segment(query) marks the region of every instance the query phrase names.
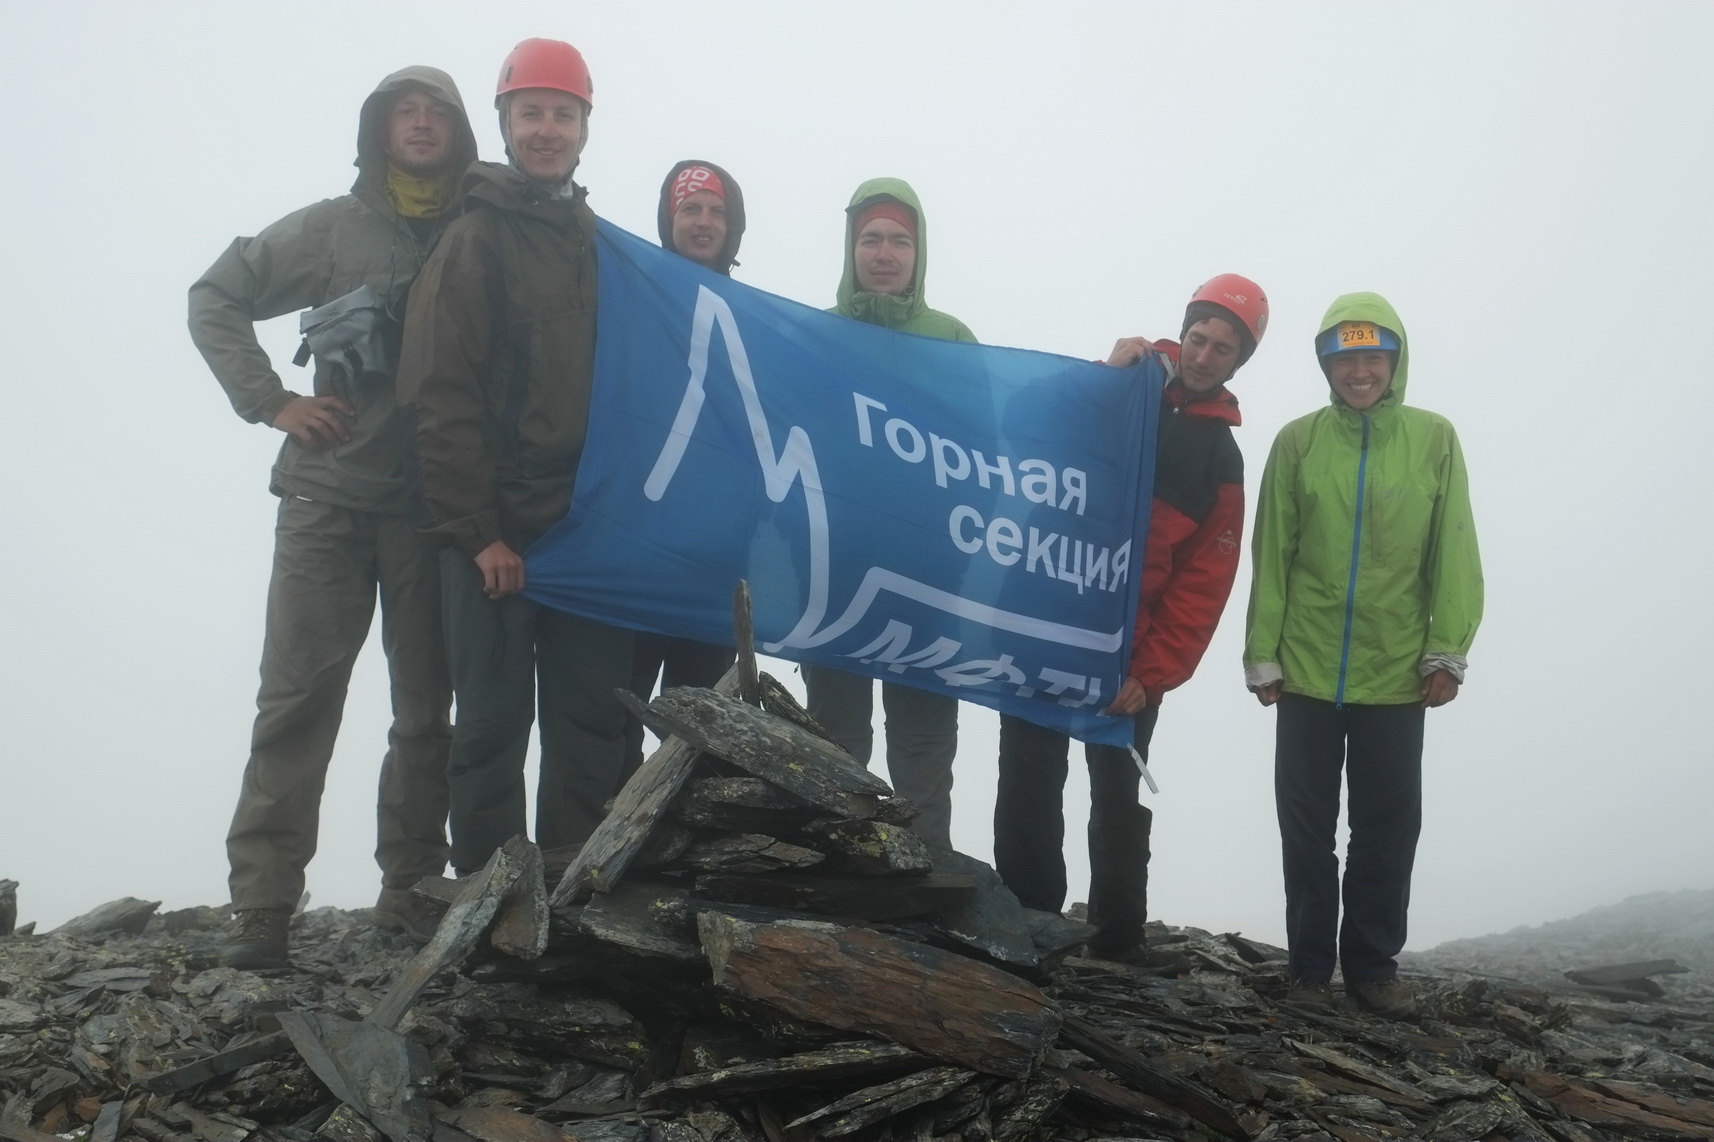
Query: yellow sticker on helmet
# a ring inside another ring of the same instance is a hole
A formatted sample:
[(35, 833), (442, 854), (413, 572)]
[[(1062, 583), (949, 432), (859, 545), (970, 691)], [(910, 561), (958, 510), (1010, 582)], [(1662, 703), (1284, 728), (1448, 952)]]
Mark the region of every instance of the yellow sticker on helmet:
[(1367, 322), (1343, 322), (1338, 329), (1340, 350), (1361, 349), (1381, 349), (1380, 329), (1377, 325)]

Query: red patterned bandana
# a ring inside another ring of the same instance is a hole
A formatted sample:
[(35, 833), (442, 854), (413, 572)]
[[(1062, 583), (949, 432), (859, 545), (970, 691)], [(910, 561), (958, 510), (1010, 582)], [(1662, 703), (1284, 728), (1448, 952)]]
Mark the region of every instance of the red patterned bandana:
[(676, 176), (672, 185), (671, 194), (672, 212), (675, 214), (689, 196), (700, 191), (709, 191), (724, 201), (726, 197), (724, 185), (718, 176), (706, 166), (693, 165), (687, 167)]

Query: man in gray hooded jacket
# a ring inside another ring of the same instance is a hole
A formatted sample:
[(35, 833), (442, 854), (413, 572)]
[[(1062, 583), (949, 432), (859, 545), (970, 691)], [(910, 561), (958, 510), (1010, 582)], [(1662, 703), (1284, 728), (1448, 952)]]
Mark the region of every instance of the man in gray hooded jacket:
[[(249, 238), (237, 238), (189, 291), (190, 335), (241, 418), (286, 432), (269, 486), (280, 499), (252, 748), (227, 840), (230, 891), (238, 922), (222, 953), (223, 964), (248, 969), (287, 966), (287, 930), (317, 844), (319, 804), (354, 662), (368, 634), (378, 591), (394, 715), (380, 777), (376, 858), (383, 874), (376, 920), (424, 941), (433, 921), (408, 892), (413, 882), (445, 869), (450, 687), (442, 642), (437, 549), (407, 515), (392, 372), (404, 297), (450, 214), (458, 177), (477, 156), (474, 138), (453, 80), (439, 69), (415, 66), (388, 75), (362, 105), (353, 191), (298, 210)], [(315, 353), (313, 392), (304, 396), (287, 389), (256, 338), (253, 323), (306, 308), (306, 351)], [(317, 323), (330, 310), (345, 320)]]

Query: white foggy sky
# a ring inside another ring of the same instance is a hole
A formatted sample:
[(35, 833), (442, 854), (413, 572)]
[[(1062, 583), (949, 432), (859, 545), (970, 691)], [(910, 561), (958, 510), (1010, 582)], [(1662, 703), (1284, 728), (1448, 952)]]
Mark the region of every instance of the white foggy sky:
[[(750, 214), (739, 278), (809, 304), (830, 305), (840, 269), (844, 203), (862, 178), (894, 174), (914, 183), (934, 224), (927, 297), (990, 341), (1097, 358), (1122, 334), (1173, 335), (1190, 289), (1219, 271), (1255, 277), (1274, 303), (1268, 338), (1236, 382), (1251, 492), (1276, 429), (1326, 400), (1310, 344), (1319, 315), (1338, 293), (1373, 288), (1394, 302), (1413, 339), (1410, 402), (1450, 416), (1465, 443), (1489, 599), (1463, 696), (1430, 716), (1411, 947), (1553, 919), (1639, 891), (1714, 887), (1713, 769), (1704, 689), (1714, 615), (1707, 588), (1710, 275), (1714, 6), (1699, 4), (909, 4), (0, 4), (0, 98), (9, 126), (0, 322), (5, 363), (0, 647), (0, 876), (20, 880), (20, 919), (51, 925), (122, 894), (183, 906), (226, 900), (223, 839), (249, 742), (274, 515), (266, 479), (280, 434), (238, 421), (185, 334), (185, 289), (231, 240), (351, 183), (357, 106), (381, 76), (411, 62), (446, 68), (463, 89), (486, 159), (500, 158), (490, 99), (500, 60), (517, 40), (537, 34), (574, 41), (592, 64), (598, 101), (580, 174), (598, 213), (651, 238), (659, 179), (679, 157), (720, 161), (742, 182)], [(1249, 576), (1246, 568), (1199, 675), (1165, 702), (1152, 756), (1158, 779), (1150, 912), (1159, 918), (1283, 942), (1283, 905), (1271, 788), (1272, 717), (1243, 691), (1238, 661)], [(315, 903), (362, 907), (374, 899), (373, 792), (388, 721), (383, 661), (372, 645), (358, 667), (324, 803), (322, 849), (308, 876)], [(988, 856), (996, 731), (992, 714), (963, 706), (954, 842)], [(1084, 895), (1086, 787), (1076, 764), (1066, 800), (1073, 900)], [(294, 317), (264, 327), (264, 342), (293, 386)]]

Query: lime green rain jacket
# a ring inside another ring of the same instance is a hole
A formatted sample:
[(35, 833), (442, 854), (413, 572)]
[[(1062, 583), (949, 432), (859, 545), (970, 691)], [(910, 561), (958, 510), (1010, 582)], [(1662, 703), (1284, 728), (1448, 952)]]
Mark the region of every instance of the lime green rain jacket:
[[(957, 341), (976, 342), (976, 337), (967, 326), (956, 318), (926, 306), (924, 291), (928, 253), (927, 224), (917, 196), (909, 184), (900, 179), (879, 178), (864, 182), (856, 191), (848, 207), (843, 272), (837, 295), (837, 304), (831, 311), (850, 318), (904, 332)], [(900, 295), (879, 295), (857, 289), (854, 250), (855, 239), (854, 225), (861, 208), (876, 200), (891, 198), (911, 208), (917, 218), (917, 256), (914, 281), (910, 292)]]
[(1355, 293), (1337, 298), (1322, 320), (1322, 333), (1344, 321), (1368, 321), (1396, 332), (1401, 345), (1391, 389), (1376, 405), (1360, 413), (1332, 394), (1331, 406), (1291, 422), (1277, 434), (1262, 477), (1252, 549), (1254, 568), (1244, 661), (1251, 688), (1281, 679), (1284, 691), (1343, 704), (1401, 704), (1421, 701), (1421, 677), (1441, 668), (1460, 678), (1483, 611), (1483, 582), (1462, 453), (1455, 431), (1445, 417), (1404, 405), (1409, 363), (1408, 338), (1395, 310), (1377, 293)]

